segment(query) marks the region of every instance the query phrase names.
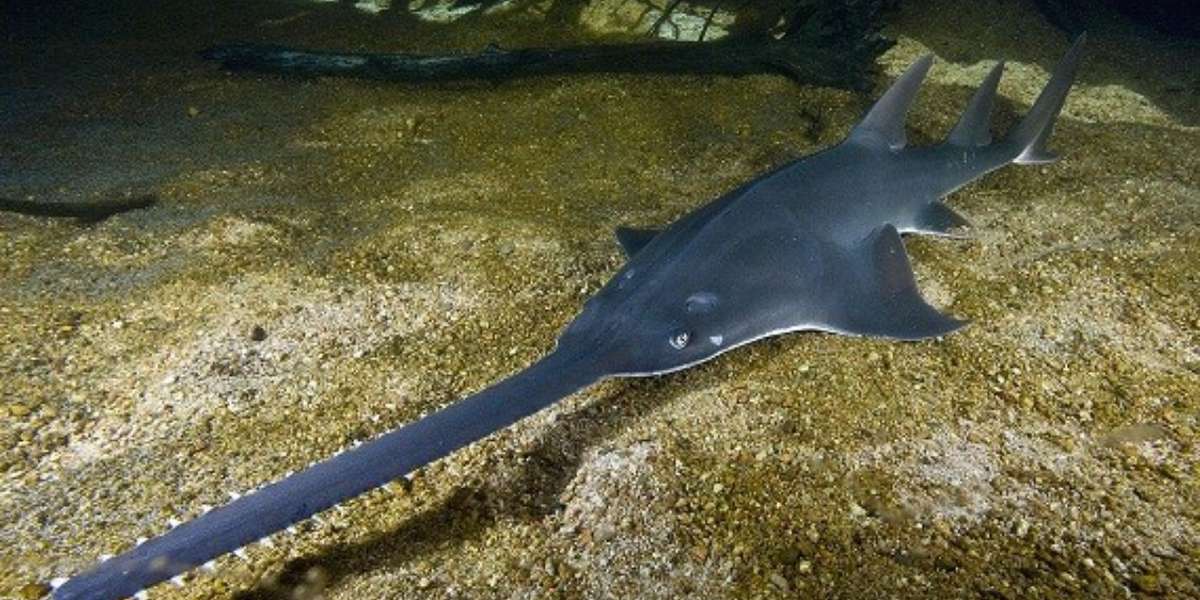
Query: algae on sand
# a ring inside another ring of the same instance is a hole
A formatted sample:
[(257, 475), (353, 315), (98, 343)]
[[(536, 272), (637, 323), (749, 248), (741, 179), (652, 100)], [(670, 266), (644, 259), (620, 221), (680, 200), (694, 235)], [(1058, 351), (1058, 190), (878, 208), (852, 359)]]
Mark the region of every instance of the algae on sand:
[[(838, 141), (868, 99), (766, 76), (744, 78), (594, 76), (427, 88), (328, 80), (303, 82), (228, 76), (187, 59), (213, 32), (178, 33), (144, 16), (83, 59), (49, 56), (82, 74), (105, 73), (120, 85), (38, 80), (54, 70), (19, 59), (3, 77), (63, 86), (50, 110), (5, 125), (3, 189), (41, 195), (66, 188), (90, 197), (130, 183), (158, 189), (162, 204), (88, 227), (0, 215), (0, 521), (0, 595), (28, 593), (226, 497), (428, 411), (529, 363), (621, 261), (612, 227), (662, 223), (781, 162)], [(219, 560), (219, 572), (155, 590), (156, 598), (275, 597), (319, 589), (330, 598), (453, 597), (837, 597), (1198, 595), (1200, 493), (1200, 192), (1196, 93), (1174, 92), (1200, 50), (1111, 22), (1091, 31), (1087, 60), (1051, 144), (1066, 157), (1053, 166), (1005, 169), (956, 194), (950, 202), (974, 219), (974, 241), (909, 240), (922, 288), (934, 302), (973, 324), (941, 342), (902, 344), (815, 334), (789, 336), (742, 349), (690, 372), (659, 379), (606, 383), (423, 471), (409, 484), (366, 496), (241, 561)], [(1009, 58), (997, 123), (1006, 126), (1028, 106), (1066, 42), (1029, 7), (911, 2), (896, 17), (897, 46), (883, 60), (890, 77), (923, 51), (940, 57), (910, 121), (914, 144), (943, 136), (992, 60)], [(290, 15), (287, 5), (264, 3), (234, 20), (214, 12), (218, 32), (325, 43), (388, 31), (370, 16), (328, 8), (268, 29), (258, 23)], [(481, 19), (461, 26), (466, 46), (501, 32)], [(404, 44), (446, 44), (432, 24)], [(132, 60), (149, 45), (176, 62)], [(38, 55), (19, 40), (8, 44), (18, 58)]]

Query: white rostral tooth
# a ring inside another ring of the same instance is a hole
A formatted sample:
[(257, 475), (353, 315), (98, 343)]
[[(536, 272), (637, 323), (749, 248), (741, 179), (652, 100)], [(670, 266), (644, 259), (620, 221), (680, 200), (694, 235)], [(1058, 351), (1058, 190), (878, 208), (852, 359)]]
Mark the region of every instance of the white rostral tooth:
[(177, 527), (182, 524), (182, 521), (174, 518), (168, 518), (168, 524), (169, 528), (173, 529)]
[(57, 577), (50, 580), (49, 584), (52, 589), (56, 589), (60, 587), (65, 584), (69, 579), (65, 577)]
[(213, 506), (205, 504), (204, 504), (200, 506), (201, 510), (201, 514), (206, 514), (212, 510)]
[(207, 572), (211, 573), (216, 571), (216, 565), (215, 560), (209, 560), (201, 565), (201, 569)]
[(102, 563), (107, 561), (112, 558), (113, 558), (114, 555), (110, 554), (102, 554), (98, 557), (98, 561)]
[(297, 530), (295, 526), (291, 525), (288, 525), (286, 529), (287, 532), (294, 535), (297, 534)]
[(233, 551), (234, 555), (243, 560), (249, 560), (244, 546)]
[(135, 546), (139, 546), (145, 543), (149, 539), (146, 537), (138, 537), (135, 541)]
[(231, 499), (235, 501), (242, 497), (241, 493), (235, 492), (230, 492), (229, 495)]
[(274, 542), (271, 539), (269, 535), (260, 539), (259, 542), (262, 545), (269, 548), (274, 548), (275, 546)]
[(170, 579), (170, 582), (177, 587), (184, 587), (184, 580), (182, 575), (176, 575)]
[(134, 594), (134, 598), (138, 600), (149, 600), (149, 595), (146, 590), (141, 590)]

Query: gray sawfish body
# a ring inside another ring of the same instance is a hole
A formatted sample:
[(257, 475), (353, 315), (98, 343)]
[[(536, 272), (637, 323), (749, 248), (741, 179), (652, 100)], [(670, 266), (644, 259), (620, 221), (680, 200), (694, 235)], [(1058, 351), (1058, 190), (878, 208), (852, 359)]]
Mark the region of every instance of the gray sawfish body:
[(208, 512), (60, 584), (53, 598), (99, 600), (129, 596), (269, 535), (444, 456), (604, 378), (660, 374), (686, 368), (763, 337), (804, 329), (912, 340), (945, 335), (964, 324), (930, 307), (918, 293), (900, 233), (952, 235), (967, 222), (939, 200), (973, 179), (1009, 163), (1040, 163), (1054, 159), (1044, 147), (1074, 78), (1082, 48), (1082, 37), (1067, 53), (1027, 115), (1003, 139), (992, 142), (988, 126), (1002, 63), (988, 75), (945, 142), (928, 148), (906, 148), (903, 119), (932, 60), (922, 57), (895, 82), (840, 145), (769, 172), (687, 215), (663, 230), (618, 229), (617, 236), (631, 260), (594, 296), (562, 334), (554, 351), (533, 365), (484, 390)]

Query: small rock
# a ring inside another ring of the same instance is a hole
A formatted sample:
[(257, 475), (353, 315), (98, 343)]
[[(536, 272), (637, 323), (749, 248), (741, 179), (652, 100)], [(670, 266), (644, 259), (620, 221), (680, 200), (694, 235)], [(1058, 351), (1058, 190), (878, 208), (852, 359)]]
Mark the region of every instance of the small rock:
[(1154, 574), (1143, 574), (1135, 576), (1131, 580), (1135, 588), (1139, 591), (1146, 594), (1156, 595), (1161, 594), (1163, 590), (1161, 582), (1158, 576)]
[(797, 570), (798, 574), (803, 575), (809, 575), (812, 571), (812, 563), (808, 560), (801, 560), (797, 565)]
[(16, 597), (25, 600), (36, 600), (48, 596), (51, 590), (47, 585), (40, 583), (28, 583), (16, 590)]
[(250, 335), (251, 340), (256, 342), (260, 342), (266, 339), (267, 335), (266, 331), (263, 327), (259, 325), (255, 325), (252, 329)]
[(820, 540), (820, 533), (815, 526), (810, 526), (807, 531), (806, 535), (810, 542), (814, 544), (818, 543)]
[(1115, 429), (1100, 438), (1100, 442), (1107, 447), (1116, 448), (1126, 444), (1137, 444), (1170, 439), (1170, 432), (1164, 427), (1151, 423), (1137, 423)]
[(1029, 533), (1030, 527), (1029, 522), (1022, 518), (1016, 524), (1015, 529), (1015, 533), (1017, 537), (1023, 538)]
[(783, 575), (776, 571), (771, 571), (768, 576), (769, 581), (773, 586), (786, 593), (790, 591), (790, 585), (787, 579)]
[(189, 117), (194, 118), (200, 115), (200, 110), (195, 106), (189, 106), (187, 109), (187, 113)]
[(313, 566), (306, 570), (303, 576), (306, 583), (318, 590), (322, 590), (327, 587), (330, 579), (330, 575), (325, 569), (320, 566)]
[(615, 537), (616, 531), (611, 525), (601, 525), (594, 530), (593, 539), (598, 543), (603, 543)]
[(20, 403), (13, 403), (8, 408), (8, 412), (12, 417), (21, 418), (28, 416), (30, 413), (30, 408), (24, 404)]

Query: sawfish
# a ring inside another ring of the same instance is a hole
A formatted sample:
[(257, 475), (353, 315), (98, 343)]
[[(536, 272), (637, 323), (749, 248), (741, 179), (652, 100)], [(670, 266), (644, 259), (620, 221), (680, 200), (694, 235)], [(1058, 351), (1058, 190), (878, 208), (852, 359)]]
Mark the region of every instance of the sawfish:
[(1041, 164), (1056, 159), (1046, 145), (1077, 71), (1084, 41), (1081, 35), (1064, 56), (1030, 109), (1002, 138), (992, 141), (990, 123), (1003, 61), (986, 76), (945, 140), (929, 147), (906, 146), (905, 117), (932, 62), (931, 55), (918, 59), (892, 84), (840, 144), (769, 171), (660, 229), (619, 228), (615, 234), (629, 260), (563, 330), (553, 350), (524, 370), (429, 415), (353, 447), (205, 513), (57, 585), (52, 596), (57, 600), (103, 600), (143, 594), (145, 589), (289, 527), (349, 499), (379, 487), (512, 424), (602, 379), (659, 375), (691, 367), (733, 349), (770, 336), (809, 330), (916, 341), (950, 334), (966, 323), (929, 305), (920, 294), (900, 235), (908, 233), (955, 237), (968, 222), (941, 199), (980, 176), (1008, 164)]

